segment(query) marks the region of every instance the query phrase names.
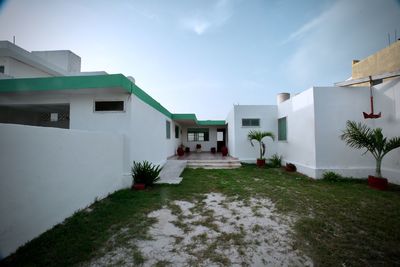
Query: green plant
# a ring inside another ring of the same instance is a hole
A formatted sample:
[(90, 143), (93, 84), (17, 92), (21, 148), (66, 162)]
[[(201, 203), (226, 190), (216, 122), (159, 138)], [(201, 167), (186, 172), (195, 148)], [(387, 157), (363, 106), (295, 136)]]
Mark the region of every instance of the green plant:
[(259, 159), (264, 159), (264, 157), (266, 149), (265, 144), (262, 140), (266, 137), (270, 137), (273, 141), (275, 139), (275, 135), (271, 132), (265, 132), (261, 131), (251, 130), (248, 134), (248, 139), (250, 142), (252, 146), (254, 146), (253, 141), (254, 140), (255, 140), (259, 143), (260, 147), (260, 155)]
[(369, 151), (373, 155), (376, 160), (376, 166), (375, 177), (382, 177), (381, 172), (381, 165), (383, 157), (389, 152), (394, 149), (400, 147), (400, 136), (389, 139), (383, 136), (382, 129), (380, 128), (371, 129), (366, 125), (361, 123), (357, 123), (353, 121), (347, 121), (346, 128), (340, 138), (345, 141), (348, 146), (359, 149), (365, 148), (366, 150), (363, 154)]
[(133, 161), (133, 167), (131, 168), (131, 172), (134, 184), (145, 184), (146, 186), (150, 186), (160, 179), (159, 176), (160, 172), (162, 168), (158, 165), (153, 165), (153, 164), (146, 161), (141, 162), (137, 162)]
[(281, 167), (282, 163), (282, 156), (280, 156), (276, 153), (272, 155), (269, 161), (271, 167), (276, 168), (277, 168)]
[(339, 174), (336, 173), (331, 171), (327, 171), (329, 172), (324, 172), (323, 175), (323, 179), (329, 181), (337, 181), (342, 180), (345, 178)]

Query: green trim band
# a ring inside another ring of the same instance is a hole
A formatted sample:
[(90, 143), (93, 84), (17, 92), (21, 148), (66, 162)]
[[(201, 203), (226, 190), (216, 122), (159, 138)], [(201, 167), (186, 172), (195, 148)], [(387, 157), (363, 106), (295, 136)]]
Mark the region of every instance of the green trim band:
[(227, 123), (223, 120), (198, 120), (195, 114), (191, 113), (181, 114), (176, 114), (176, 113), (172, 115), (172, 119), (175, 120), (189, 120), (194, 121), (197, 125), (206, 126), (213, 126), (224, 125)]
[(121, 88), (127, 92), (135, 95), (144, 102), (169, 118), (172, 119), (191, 120), (195, 121), (198, 125), (210, 126), (215, 125), (225, 125), (225, 121), (210, 120), (198, 121), (195, 114), (173, 114), (170, 112), (157, 101), (136, 85), (122, 74), (109, 74), (105, 75), (77, 76), (42, 77), (36, 78), (0, 79), (0, 93), (20, 92), (43, 91), (75, 90), (86, 89)]

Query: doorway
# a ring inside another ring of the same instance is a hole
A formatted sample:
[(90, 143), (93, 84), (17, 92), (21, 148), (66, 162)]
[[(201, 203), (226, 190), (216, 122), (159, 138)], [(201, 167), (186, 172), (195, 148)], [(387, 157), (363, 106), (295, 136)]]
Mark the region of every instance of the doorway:
[(217, 129), (217, 152), (221, 152), (221, 148), (225, 146), (226, 146), (226, 129)]

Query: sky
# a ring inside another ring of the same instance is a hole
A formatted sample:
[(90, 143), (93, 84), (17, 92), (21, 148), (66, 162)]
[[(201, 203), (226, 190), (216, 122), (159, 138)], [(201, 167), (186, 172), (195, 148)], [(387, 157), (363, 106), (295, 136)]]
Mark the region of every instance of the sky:
[(112, 1), (92, 0), (0, 0), (0, 40), (12, 40), (15, 35), (17, 45), (27, 50), (70, 50), (82, 57), (82, 71), (105, 71), (134, 77), (137, 85), (158, 101), (172, 113), (195, 113), (198, 119), (225, 119), (233, 105), (276, 105), (276, 95), (281, 92), (298, 93), (312, 86), (330, 86), (351, 76), (351, 60), (364, 58), (389, 45), (388, 33), (392, 43), (395, 37), (400, 38), (400, 0), (310, 0), (306, 1), (288, 0), (154, 0), (130, 1), (116, 0)]

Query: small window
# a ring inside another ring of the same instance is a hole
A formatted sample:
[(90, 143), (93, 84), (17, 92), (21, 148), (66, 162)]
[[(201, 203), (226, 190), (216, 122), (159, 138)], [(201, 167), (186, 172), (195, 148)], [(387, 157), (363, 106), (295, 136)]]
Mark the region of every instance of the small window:
[(166, 138), (169, 139), (171, 138), (171, 125), (170, 121), (166, 121)]
[(124, 111), (124, 101), (96, 101), (95, 104), (95, 111)]
[(0, 66), (0, 73), (4, 74), (5, 72), (5, 66), (1, 65)]
[(175, 125), (175, 138), (179, 138), (179, 126)]
[(285, 117), (278, 119), (278, 140), (281, 141), (286, 141), (287, 139), (287, 122), (286, 117)]
[(193, 129), (188, 129), (188, 132), (187, 139), (189, 142), (194, 141), (209, 141), (209, 130), (206, 128), (191, 128)]
[(242, 126), (249, 127), (260, 126), (260, 119), (242, 119)]
[(218, 131), (217, 134), (217, 141), (224, 141), (224, 132), (222, 132)]

